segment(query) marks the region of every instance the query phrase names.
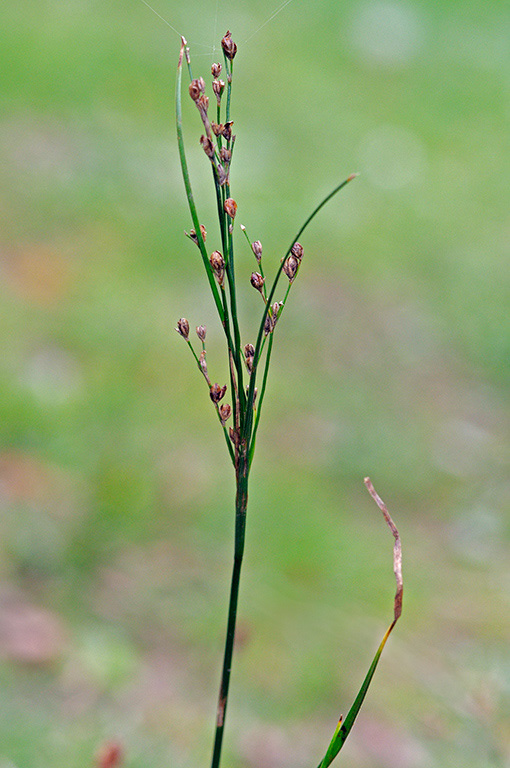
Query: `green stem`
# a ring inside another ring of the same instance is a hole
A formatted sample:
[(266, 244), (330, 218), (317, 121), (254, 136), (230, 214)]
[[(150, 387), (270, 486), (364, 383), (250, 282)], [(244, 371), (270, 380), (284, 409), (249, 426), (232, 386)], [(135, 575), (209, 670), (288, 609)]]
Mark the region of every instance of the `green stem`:
[(236, 497), (235, 546), (227, 624), (227, 629), (221, 680), (217, 711), (216, 727), (211, 768), (219, 768), (228, 700), (238, 604), (241, 569), (244, 551), (246, 519), (248, 492), (248, 477), (249, 469), (245, 453), (239, 455), (239, 460), (236, 472)]

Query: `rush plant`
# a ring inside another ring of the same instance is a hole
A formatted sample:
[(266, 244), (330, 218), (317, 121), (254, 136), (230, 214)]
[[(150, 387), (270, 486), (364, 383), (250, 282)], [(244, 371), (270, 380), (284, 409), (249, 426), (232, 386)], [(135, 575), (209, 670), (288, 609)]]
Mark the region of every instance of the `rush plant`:
[[(234, 64), (237, 48), (228, 30), (221, 42), (224, 62), (213, 64), (211, 69), (213, 97), (210, 104), (204, 79), (193, 77), (189, 48), (183, 37), (179, 58), (176, 93), (176, 116), (178, 147), (187, 200), (193, 226), (187, 234), (199, 251), (225, 338), (230, 382), (221, 385), (212, 381), (208, 373), (205, 325), (196, 326), (197, 344), (191, 341), (189, 321), (182, 317), (175, 328), (188, 345), (198, 368), (206, 383), (224, 438), (235, 476), (235, 546), (224, 651), (211, 768), (219, 768), (226, 719), (235, 635), (239, 588), (245, 542), (249, 481), (273, 348), (274, 335), (302, 263), (304, 250), (299, 240), (309, 225), (326, 203), (356, 177), (353, 173), (336, 186), (314, 209), (298, 230), (276, 268), (272, 281), (268, 281), (263, 264), (261, 241), (250, 242), (245, 226), (240, 228), (254, 256), (254, 271), (241, 277), (260, 294), (263, 304), (255, 338), (246, 343), (239, 322), (234, 241), (237, 205), (232, 195), (230, 173), (234, 155), (235, 139), (231, 109)], [(185, 63), (190, 77), (189, 96), (197, 107), (203, 132), (199, 140), (211, 167), (219, 230), (210, 248), (205, 225), (199, 218), (188, 170), (182, 128), (182, 78)], [(394, 568), (397, 584), (393, 620), (383, 638), (354, 702), (345, 719), (340, 719), (319, 768), (327, 768), (343, 746), (363, 702), (385, 643), (400, 615), (402, 603), (401, 549), (399, 534), (386, 508), (367, 477), (365, 483), (394, 535)]]

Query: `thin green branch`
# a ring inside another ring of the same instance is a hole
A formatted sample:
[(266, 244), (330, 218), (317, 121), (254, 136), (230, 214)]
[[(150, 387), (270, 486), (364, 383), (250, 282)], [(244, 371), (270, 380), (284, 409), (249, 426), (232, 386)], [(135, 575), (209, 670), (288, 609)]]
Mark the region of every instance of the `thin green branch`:
[[(266, 303), (258, 333), (255, 348), (255, 353), (247, 398), (248, 402), (252, 402), (254, 391), (256, 384), (256, 374), (259, 361), (264, 330), (266, 320), (286, 258), (290, 253), (294, 244), (319, 212), (332, 198), (352, 180), (356, 177), (357, 174), (352, 174), (331, 191), (318, 205), (307, 218), (296, 234), (286, 252), (278, 269)], [(253, 422), (253, 413), (248, 413), (246, 421), (243, 436), (247, 442), (249, 451)]]

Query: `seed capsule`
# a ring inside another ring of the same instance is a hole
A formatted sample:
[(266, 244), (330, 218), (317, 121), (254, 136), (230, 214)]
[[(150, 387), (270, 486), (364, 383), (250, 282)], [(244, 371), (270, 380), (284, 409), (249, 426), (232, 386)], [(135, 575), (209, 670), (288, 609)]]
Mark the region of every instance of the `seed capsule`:
[(178, 322), (175, 330), (187, 341), (189, 341), (189, 324), (186, 318), (181, 318)]
[(211, 73), (214, 78), (218, 78), (222, 70), (222, 67), (220, 63), (213, 63), (211, 67)]
[(219, 251), (214, 251), (211, 255), (209, 260), (218, 282), (220, 286), (223, 285), (224, 276), (225, 268), (225, 263), (224, 259), (222, 255)]
[(233, 219), (235, 217), (237, 209), (237, 204), (234, 199), (228, 197), (225, 201), (224, 205), (224, 209), (229, 216)]
[(220, 418), (222, 425), (225, 426), (226, 421), (227, 421), (231, 414), (231, 406), (227, 403), (226, 403), (219, 406), (219, 410)]
[(210, 392), (210, 396), (211, 400), (215, 403), (219, 403), (224, 396), (227, 389), (226, 385), (221, 386), (217, 383), (212, 385)]
[(300, 263), (302, 259), (304, 251), (302, 245), (298, 242), (297, 242), (292, 246), (291, 253), (298, 261)]
[(265, 282), (264, 278), (261, 274), (257, 272), (253, 272), (250, 279), (251, 285), (257, 290), (262, 293), (263, 291), (264, 282)]
[(214, 146), (212, 141), (209, 137), (202, 135), (200, 139), (200, 143), (206, 155), (211, 159), (213, 159), (215, 154)]
[(205, 342), (206, 334), (206, 326), (203, 325), (199, 325), (201, 326), (196, 327), (196, 331), (197, 335), (200, 340), (200, 341)]
[(227, 58), (232, 61), (236, 54), (237, 50), (237, 46), (232, 40), (230, 31), (227, 32), (221, 41), (222, 47)]
[(189, 87), (189, 94), (193, 101), (197, 102), (201, 95), (205, 90), (205, 83), (203, 78), (193, 79)]
[(262, 246), (261, 242), (258, 240), (252, 243), (252, 249), (255, 256), (258, 262), (260, 263), (261, 258), (262, 254)]
[(289, 279), (290, 282), (292, 282), (295, 276), (299, 266), (299, 262), (297, 258), (291, 254), (285, 261), (283, 266), (283, 270)]

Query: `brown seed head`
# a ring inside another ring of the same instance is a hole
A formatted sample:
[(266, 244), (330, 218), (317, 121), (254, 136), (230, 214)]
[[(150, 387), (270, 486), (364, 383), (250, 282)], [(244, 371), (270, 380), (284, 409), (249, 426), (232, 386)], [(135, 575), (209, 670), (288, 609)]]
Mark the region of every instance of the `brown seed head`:
[(187, 342), (189, 339), (189, 324), (186, 318), (180, 318), (175, 329)]
[(205, 90), (205, 83), (203, 78), (193, 79), (189, 87), (189, 94), (193, 101), (197, 102), (201, 95)]
[(298, 242), (297, 242), (292, 246), (291, 253), (298, 261), (300, 263), (302, 259), (304, 251), (302, 245)]
[(211, 400), (215, 403), (219, 403), (224, 396), (227, 388), (225, 384), (222, 388), (218, 383), (212, 385), (210, 392), (210, 396)]
[(219, 251), (214, 251), (211, 255), (209, 260), (218, 282), (221, 287), (223, 283), (225, 267), (225, 263), (224, 259), (222, 255)]
[(208, 371), (206, 359), (206, 354), (205, 350), (202, 350), (202, 351), (199, 358), (199, 362), (200, 368), (205, 378), (209, 385), (210, 387), (210, 381), (208, 375)]
[(229, 121), (224, 124), (222, 134), (224, 138), (229, 142), (232, 138), (232, 129), (233, 121)]
[(289, 279), (290, 282), (292, 282), (295, 276), (299, 266), (299, 262), (297, 258), (291, 254), (286, 259), (283, 266), (283, 270)]
[(211, 160), (214, 158), (215, 154), (214, 146), (212, 141), (209, 137), (202, 135), (200, 139), (200, 143), (205, 153)]
[[(198, 245), (198, 238), (195, 229), (191, 229), (189, 233), (185, 232), (185, 233), (194, 243)], [(204, 241), (205, 243), (207, 234), (206, 229), (204, 225), (200, 225), (200, 229), (203, 241)]]
[(205, 342), (206, 334), (206, 326), (203, 325), (199, 325), (201, 326), (196, 327), (196, 331), (197, 335), (200, 340), (200, 341)]
[(235, 217), (237, 209), (237, 204), (234, 199), (228, 197), (225, 201), (224, 205), (224, 209), (229, 216), (233, 219)]
[(218, 78), (222, 70), (222, 65), (219, 63), (213, 63), (211, 67), (211, 73), (214, 78)]
[(231, 406), (227, 403), (226, 403), (219, 406), (219, 410), (220, 418), (222, 425), (225, 426), (226, 421), (227, 421), (231, 414)]
[(262, 246), (261, 242), (258, 240), (252, 243), (252, 249), (255, 256), (258, 262), (260, 263), (261, 258), (262, 254)]
[(222, 135), (224, 128), (223, 124), (218, 124), (213, 121), (211, 124), (211, 128), (214, 135), (218, 137), (218, 136)]
[(257, 290), (262, 293), (263, 291), (264, 282), (265, 282), (264, 278), (261, 274), (257, 272), (253, 272), (250, 279), (251, 285)]
[(250, 343), (245, 345), (244, 349), (245, 355), (246, 360), (245, 361), (248, 370), (251, 374), (255, 352), (255, 348), (253, 344)]
[(236, 54), (237, 50), (237, 46), (232, 40), (230, 31), (227, 32), (221, 41), (222, 47), (227, 58), (232, 61)]
[(218, 106), (221, 101), (221, 97), (225, 87), (225, 82), (219, 78), (219, 80), (215, 79), (212, 84), (213, 91), (216, 95)]
[(232, 154), (230, 150), (229, 150), (224, 147), (222, 147), (220, 151), (220, 158), (222, 162), (228, 165), (230, 163)]
[(201, 114), (203, 120), (207, 116), (207, 112), (209, 104), (209, 98), (203, 93), (196, 102), (196, 104)]

